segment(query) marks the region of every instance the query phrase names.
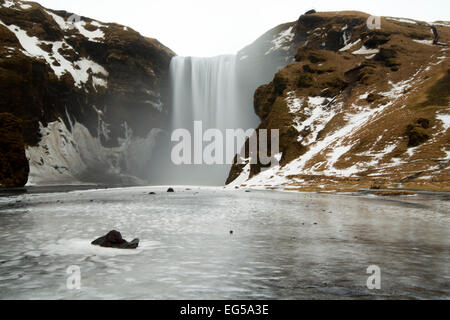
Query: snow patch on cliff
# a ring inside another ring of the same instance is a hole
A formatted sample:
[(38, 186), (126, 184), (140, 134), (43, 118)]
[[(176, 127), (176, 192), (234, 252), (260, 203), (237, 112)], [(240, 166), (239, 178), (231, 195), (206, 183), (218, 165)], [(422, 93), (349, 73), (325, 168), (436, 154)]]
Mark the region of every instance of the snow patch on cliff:
[(450, 127), (450, 114), (440, 114), (436, 116), (437, 119), (441, 121), (445, 131), (447, 131)]
[(85, 28), (86, 24), (86, 21), (67, 21), (62, 17), (47, 10), (46, 9), (46, 13), (50, 15), (62, 30), (68, 30), (77, 29), (80, 34), (87, 38), (92, 42), (100, 42), (104, 39), (105, 33), (99, 28), (105, 28), (108, 26), (103, 25), (96, 21), (89, 22), (92, 25), (98, 28), (96, 30), (90, 31)]
[(278, 49), (289, 50), (290, 48), (290, 42), (294, 39), (295, 35), (296, 34), (292, 32), (294, 27), (292, 26), (287, 29), (279, 33), (271, 42), (273, 45), (264, 55), (268, 55), (275, 51), (280, 50)]
[[(88, 82), (90, 74), (97, 75), (94, 86), (100, 86), (107, 87), (107, 82), (103, 78), (107, 77), (109, 74), (104, 68), (95, 62), (86, 58), (82, 58), (79, 60), (72, 63), (66, 59), (59, 53), (61, 49), (76, 51), (71, 46), (64, 41), (54, 41), (56, 42), (42, 41), (34, 36), (30, 38), (26, 31), (17, 26), (13, 25), (8, 26), (1, 21), (0, 23), (6, 27), (15, 34), (21, 45), (24, 50), (23, 53), (31, 57), (44, 59), (46, 62), (52, 69), (58, 78), (67, 73), (71, 74), (77, 87), (81, 88), (82, 84), (86, 84)], [(40, 47), (43, 45), (51, 46), (51, 52), (47, 52)]]

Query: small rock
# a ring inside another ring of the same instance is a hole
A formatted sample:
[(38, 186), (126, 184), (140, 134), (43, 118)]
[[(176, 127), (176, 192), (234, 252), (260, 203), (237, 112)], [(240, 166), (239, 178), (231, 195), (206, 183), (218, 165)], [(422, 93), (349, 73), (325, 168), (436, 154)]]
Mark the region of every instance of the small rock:
[(233, 235), (234, 233), (234, 231), (230, 231), (230, 235)]
[(175, 192), (173, 188), (170, 188), (166, 191), (169, 193), (174, 193)]
[(149, 195), (156, 195), (156, 193), (154, 192), (150, 192)]

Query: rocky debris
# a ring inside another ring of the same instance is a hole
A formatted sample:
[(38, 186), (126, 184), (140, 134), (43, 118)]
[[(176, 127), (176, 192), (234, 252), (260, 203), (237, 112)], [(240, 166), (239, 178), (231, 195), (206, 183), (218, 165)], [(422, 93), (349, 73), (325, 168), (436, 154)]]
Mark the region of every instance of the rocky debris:
[(0, 113), (0, 186), (7, 187), (22, 187), (28, 182), (29, 165), (25, 154), (22, 121), (10, 113)]
[(91, 243), (93, 245), (99, 246), (107, 248), (126, 249), (135, 249), (138, 247), (139, 243), (139, 239), (134, 239), (133, 241), (129, 242), (123, 239), (121, 233), (117, 231), (113, 230), (108, 233), (108, 234), (104, 236), (99, 238)]

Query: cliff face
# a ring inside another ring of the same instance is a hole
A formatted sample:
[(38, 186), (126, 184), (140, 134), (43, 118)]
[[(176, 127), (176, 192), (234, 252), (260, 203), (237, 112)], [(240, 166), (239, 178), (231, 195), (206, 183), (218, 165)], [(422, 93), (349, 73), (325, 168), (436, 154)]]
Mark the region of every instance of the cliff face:
[(0, 183), (2, 186), (9, 187), (22, 186), (27, 183), (29, 171), (29, 167), (27, 159), (25, 155), (23, 136), (23, 129), (21, 120), (8, 113), (0, 113)]
[[(280, 166), (269, 168), (247, 163), (233, 166), (227, 183), (234, 187), (251, 187), (311, 190), (332, 190), (349, 191), (365, 188), (401, 187), (440, 190), (450, 190), (450, 108), (450, 66), (447, 46), (433, 44), (433, 35), (429, 24), (408, 19), (382, 18), (380, 30), (369, 30), (366, 23), (368, 15), (357, 12), (340, 12), (336, 13), (317, 13), (303, 16), (295, 23), (287, 25), (290, 34), (283, 45), (276, 47), (286, 52), (287, 57), (295, 50), (295, 60), (277, 73), (271, 82), (258, 88), (254, 96), (255, 111), (261, 119), (260, 129), (280, 129)], [(449, 43), (450, 31), (448, 22), (435, 23), (440, 35), (440, 42)]]
[[(103, 182), (130, 183), (146, 178), (145, 161), (151, 161), (151, 146), (160, 129), (165, 129), (167, 124), (167, 101), (165, 101), (169, 66), (173, 53), (156, 40), (147, 38), (128, 28), (117, 24), (106, 24), (84, 17), (80, 17), (64, 11), (53, 11), (31, 2), (0, 0), (0, 112), (7, 112), (22, 120), (24, 144), (31, 167), (30, 179), (32, 183)], [(138, 156), (142, 156), (142, 148), (146, 149), (144, 163), (136, 164)], [(78, 159), (78, 166), (67, 165), (74, 157)], [(87, 140), (83, 142), (78, 139), (82, 136)]]

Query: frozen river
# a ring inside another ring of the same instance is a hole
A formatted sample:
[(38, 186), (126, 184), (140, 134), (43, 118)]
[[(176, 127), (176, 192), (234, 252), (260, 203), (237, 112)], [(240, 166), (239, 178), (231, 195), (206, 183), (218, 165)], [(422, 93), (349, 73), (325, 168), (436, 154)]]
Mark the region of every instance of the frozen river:
[[(0, 197), (0, 299), (330, 299), (385, 299), (390, 298), (411, 299), (450, 298), (450, 201), (426, 196), (387, 198), (367, 196), (284, 193), (272, 191), (229, 191), (218, 188), (176, 188), (173, 194), (166, 193), (166, 188), (149, 187), (44, 193), (15, 194)], [(123, 251), (90, 246), (91, 241), (113, 229), (119, 230), (126, 239), (141, 238), (141, 244), (138, 250)], [(381, 271), (381, 290), (369, 290), (366, 285), (368, 277), (367, 267), (377, 265)], [(81, 273), (81, 289), (69, 290), (66, 285), (68, 266), (79, 266)], [(148, 195), (153, 190), (157, 195)]]

